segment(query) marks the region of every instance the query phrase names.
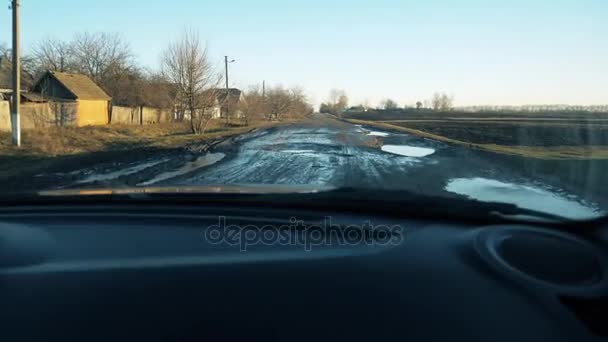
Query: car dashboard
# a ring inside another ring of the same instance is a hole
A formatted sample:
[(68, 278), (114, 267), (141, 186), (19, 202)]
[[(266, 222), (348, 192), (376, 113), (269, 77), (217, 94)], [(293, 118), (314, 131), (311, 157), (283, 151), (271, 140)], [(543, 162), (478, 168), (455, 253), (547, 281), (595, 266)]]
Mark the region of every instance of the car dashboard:
[[(289, 340), (379, 340), (579, 341), (608, 339), (608, 269), (604, 241), (597, 236), (529, 224), (484, 224), (396, 217), (355, 212), (283, 209), (279, 207), (240, 208), (236, 206), (86, 204), (66, 206), (38, 205), (0, 208), (0, 323), (0, 341), (95, 340), (197, 341), (206, 339)], [(358, 227), (366, 221), (378, 226), (401, 228), (391, 239)], [(326, 240), (327, 229), (320, 224), (330, 218), (335, 231), (351, 234), (348, 241)], [(293, 226), (296, 217), (305, 227), (314, 227), (315, 243), (294, 239), (303, 229)], [(254, 226), (263, 237), (243, 243), (244, 231)], [(226, 239), (231, 232), (239, 238)]]

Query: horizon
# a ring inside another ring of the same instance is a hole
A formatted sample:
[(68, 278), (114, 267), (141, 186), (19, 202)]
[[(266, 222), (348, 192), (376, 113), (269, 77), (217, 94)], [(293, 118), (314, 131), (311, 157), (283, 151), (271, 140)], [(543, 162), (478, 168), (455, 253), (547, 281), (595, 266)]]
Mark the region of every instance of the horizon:
[[(326, 100), (331, 89), (342, 89), (347, 93), (351, 106), (368, 102), (373, 108), (387, 98), (404, 107), (430, 99), (435, 92), (444, 92), (455, 97), (455, 107), (556, 105), (585, 106), (604, 105), (608, 103), (603, 87), (608, 83), (608, 22), (602, 19), (608, 8), (608, 3), (600, 0), (566, 1), (514, 1), (508, 4), (478, 0), (461, 1), (457, 7), (446, 1), (336, 1), (329, 4), (316, 0), (286, 4), (276, 0), (204, 4), (185, 0), (175, 0), (169, 5), (157, 0), (148, 1), (144, 8), (139, 2), (112, 0), (84, 5), (76, 0), (61, 0), (36, 4), (27, 0), (22, 0), (22, 54), (28, 54), (38, 42), (47, 37), (69, 40), (79, 31), (119, 33), (130, 46), (137, 64), (148, 69), (158, 69), (161, 51), (188, 26), (196, 30), (207, 44), (213, 64), (221, 71), (224, 54), (237, 60), (230, 67), (231, 86), (245, 90), (251, 85), (262, 84), (301, 87), (315, 106)], [(5, 24), (0, 29), (0, 41), (10, 47), (10, 11), (6, 10), (1, 18)], [(62, 18), (51, 25), (42, 25), (48, 18)]]

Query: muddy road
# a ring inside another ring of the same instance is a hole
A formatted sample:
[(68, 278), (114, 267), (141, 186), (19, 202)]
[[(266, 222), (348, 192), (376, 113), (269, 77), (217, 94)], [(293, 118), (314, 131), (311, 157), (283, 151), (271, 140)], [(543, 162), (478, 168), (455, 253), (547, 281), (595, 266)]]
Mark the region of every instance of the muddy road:
[(593, 165), (573, 166), (564, 161), (552, 162), (506, 156), (449, 145), (428, 139), (402, 133), (352, 125), (318, 113), (304, 123), (256, 131), (203, 148), (154, 154), (117, 163), (111, 162), (91, 168), (55, 174), (48, 181), (48, 189), (150, 186), (213, 185), (227, 184), (236, 185), (265, 184), (306, 185), (402, 190), (441, 196), (465, 196), (485, 201), (492, 200), (515, 203), (521, 206), (576, 218), (598, 215), (608, 204), (597, 189), (603, 186), (603, 177), (592, 174)]

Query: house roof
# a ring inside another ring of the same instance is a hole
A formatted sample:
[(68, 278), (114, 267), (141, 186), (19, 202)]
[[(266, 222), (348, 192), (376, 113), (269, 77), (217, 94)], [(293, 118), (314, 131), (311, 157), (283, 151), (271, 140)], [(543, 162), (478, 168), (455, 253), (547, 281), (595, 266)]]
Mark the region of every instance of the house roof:
[(38, 94), (30, 92), (22, 92), (21, 95), (21, 97), (30, 102), (36, 102), (41, 103), (49, 101)]
[(217, 89), (215, 90), (217, 99), (220, 105), (237, 104), (238, 104), (241, 98), (242, 92), (240, 89), (232, 88), (227, 89), (223, 88), (224, 89)]
[(78, 99), (87, 100), (110, 100), (111, 98), (94, 82), (86, 75), (57, 72), (50, 72), (49, 74), (65, 87), (70, 92)]
[[(22, 89), (20, 93), (22, 99), (24, 99), (30, 102), (45, 102), (47, 101), (37, 94)], [(13, 94), (13, 90), (11, 89), (0, 89), (0, 99), (2, 99), (9, 100)]]

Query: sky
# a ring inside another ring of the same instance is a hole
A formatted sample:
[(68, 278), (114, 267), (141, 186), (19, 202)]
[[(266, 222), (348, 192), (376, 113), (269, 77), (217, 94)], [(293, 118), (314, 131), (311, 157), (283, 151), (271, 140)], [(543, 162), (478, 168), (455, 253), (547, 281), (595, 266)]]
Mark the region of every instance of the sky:
[[(374, 105), (389, 97), (404, 106), (431, 98), (436, 91), (453, 95), (458, 106), (484, 105), (562, 104), (583, 105), (608, 104), (608, 0), (319, 0), (232, 0), (228, 1), (186, 0), (21, 0), (22, 46), (26, 55), (44, 36), (68, 40), (76, 33), (101, 31), (121, 34), (130, 45), (136, 61), (147, 68), (159, 69), (161, 51), (187, 28), (196, 29), (209, 48), (210, 58), (220, 71), (223, 66), (223, 55), (237, 60), (230, 67), (231, 86), (242, 88), (265, 81), (269, 84), (303, 88), (313, 103), (318, 104), (326, 99), (333, 88), (346, 90), (352, 105), (363, 103)], [(11, 18), (9, 9), (0, 12), (0, 42), (11, 43)]]

